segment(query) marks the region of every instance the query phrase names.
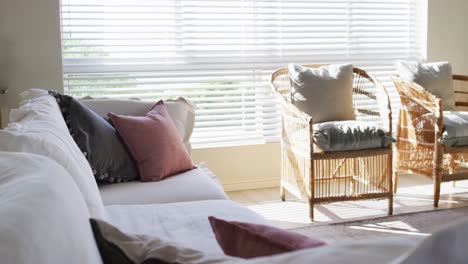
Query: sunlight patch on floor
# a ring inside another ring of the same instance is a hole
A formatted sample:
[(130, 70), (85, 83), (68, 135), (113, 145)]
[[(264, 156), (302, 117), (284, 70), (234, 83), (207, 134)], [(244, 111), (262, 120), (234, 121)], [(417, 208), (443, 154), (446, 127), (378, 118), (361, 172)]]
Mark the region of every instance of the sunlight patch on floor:
[[(239, 202), (281, 227), (290, 228), (307, 225), (311, 223), (309, 219), (309, 207), (307, 201), (299, 200), (288, 193), (286, 202), (282, 202), (279, 197), (279, 191), (276, 187), (267, 189), (235, 192), (230, 193), (231, 199)], [(378, 200), (369, 200), (340, 202), (325, 204), (316, 204), (314, 212), (315, 216), (314, 223), (334, 223), (374, 218), (387, 216), (388, 201), (384, 199)], [(438, 210), (433, 205), (433, 186), (431, 180), (426, 178), (414, 176), (403, 180), (401, 186), (394, 198), (394, 214), (434, 210)], [(468, 206), (468, 181), (459, 181), (454, 188), (451, 182), (442, 183), (440, 204), (439, 208), (451, 208), (463, 206)], [(359, 228), (376, 229), (376, 227), (361, 227)], [(409, 231), (397, 231), (400, 232), (411, 232)]]
[(408, 224), (401, 221), (391, 221), (387, 222), (382, 222), (374, 224), (368, 224), (360, 226), (351, 226), (349, 227), (350, 229), (370, 231), (396, 234), (400, 234), (414, 236), (428, 236), (431, 234), (427, 233), (423, 233)]

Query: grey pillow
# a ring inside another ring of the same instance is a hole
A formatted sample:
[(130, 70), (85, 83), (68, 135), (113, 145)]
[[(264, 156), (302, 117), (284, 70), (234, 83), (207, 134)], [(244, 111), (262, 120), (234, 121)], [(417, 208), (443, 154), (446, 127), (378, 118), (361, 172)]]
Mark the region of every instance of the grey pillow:
[(397, 64), (397, 71), (400, 78), (417, 83), (423, 87), (428, 91), (441, 99), (446, 110), (455, 110), (455, 95), (453, 85), (452, 66), (447, 62), (421, 63), (417, 62), (399, 61)]
[(113, 126), (103, 118), (72, 97), (49, 91), (50, 94), (54, 96), (61, 109), (63, 115), (72, 137), (88, 161), (93, 171), (97, 183), (113, 183), (137, 180), (140, 178), (138, 170), (132, 157)]
[(330, 121), (355, 120), (353, 104), (353, 65), (349, 64), (323, 66), (319, 68), (308, 68), (295, 64), (290, 64), (288, 68), (291, 85), (291, 102), (300, 110), (312, 116), (313, 122), (317, 123)]
[(393, 142), (392, 137), (388, 137), (383, 129), (369, 122), (355, 121), (339, 121), (335, 122), (326, 122), (313, 125), (313, 136), (315, 144), (323, 151), (328, 152), (345, 151), (370, 149), (386, 147)]

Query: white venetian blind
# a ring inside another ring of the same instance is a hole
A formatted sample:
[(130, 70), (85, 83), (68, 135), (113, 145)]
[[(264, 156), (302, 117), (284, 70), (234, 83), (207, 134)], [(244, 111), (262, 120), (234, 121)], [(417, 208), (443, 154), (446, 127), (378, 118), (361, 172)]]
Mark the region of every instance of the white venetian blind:
[(278, 140), (280, 133), (280, 120), (279, 109), (269, 87), (269, 77), (274, 69), (284, 67), (289, 63), (331, 63), (350, 62), (373, 73), (386, 84), (391, 92), (392, 100), (396, 109), (398, 100), (389, 79), (394, 69), (394, 61), (423, 59), (425, 55), (426, 21), (426, 4), (424, 0), (384, 0), (380, 1), (360, 0), (140, 0), (61, 0), (62, 41), (65, 91), (69, 95), (152, 99), (185, 96), (197, 105), (195, 130), (192, 139), (193, 146), (233, 145)]

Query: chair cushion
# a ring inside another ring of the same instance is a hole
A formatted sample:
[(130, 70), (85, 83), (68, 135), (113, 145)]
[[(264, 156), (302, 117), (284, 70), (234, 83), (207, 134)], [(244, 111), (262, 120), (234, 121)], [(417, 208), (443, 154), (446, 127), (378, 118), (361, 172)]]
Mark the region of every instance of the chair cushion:
[(392, 142), (392, 138), (387, 136), (384, 130), (378, 126), (368, 122), (358, 121), (338, 121), (334, 122), (326, 122), (313, 125), (313, 135), (314, 141), (321, 151), (329, 152), (358, 150), (380, 148), (388, 146)]
[(210, 177), (205, 168), (197, 168), (171, 177), (158, 182), (129, 182), (111, 185), (104, 185), (100, 186), (100, 190), (103, 201), (105, 205), (111, 205), (120, 204), (125, 205), (170, 203), (203, 200), (223, 200), (228, 199), (221, 186), (214, 180)]
[(424, 63), (401, 61), (397, 63), (397, 72), (402, 79), (411, 81), (417, 83), (436, 96), (440, 98), (443, 102), (445, 109), (455, 111), (455, 95), (453, 85), (452, 69), (450, 64), (446, 62)]
[(291, 83), (291, 102), (300, 110), (312, 116), (314, 123), (318, 123), (330, 121), (353, 120), (355, 119), (353, 104), (353, 66), (350, 64), (325, 66), (318, 68), (308, 68), (294, 64), (289, 64), (289, 76)]
[(447, 146), (468, 146), (468, 111), (443, 111), (443, 120), (444, 130), (441, 137), (440, 142)]

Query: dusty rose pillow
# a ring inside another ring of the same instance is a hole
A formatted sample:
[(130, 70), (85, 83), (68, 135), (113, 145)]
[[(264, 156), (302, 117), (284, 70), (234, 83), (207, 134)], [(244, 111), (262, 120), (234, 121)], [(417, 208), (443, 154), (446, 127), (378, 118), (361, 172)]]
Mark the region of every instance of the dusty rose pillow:
[(226, 255), (244, 258), (250, 258), (273, 255), (302, 249), (318, 247), (325, 245), (325, 242), (318, 240), (296, 233), (287, 231), (277, 228), (258, 224), (229, 221), (225, 221), (211, 216), (208, 218), (218, 243)]
[(110, 112), (108, 115), (136, 162), (139, 170), (140, 176), (143, 181), (158, 181), (178, 173), (184, 172), (193, 168), (193, 164), (176, 127), (168, 113), (163, 101), (159, 101), (153, 107), (145, 116), (128, 116), (116, 115)]

